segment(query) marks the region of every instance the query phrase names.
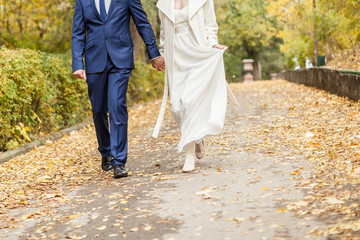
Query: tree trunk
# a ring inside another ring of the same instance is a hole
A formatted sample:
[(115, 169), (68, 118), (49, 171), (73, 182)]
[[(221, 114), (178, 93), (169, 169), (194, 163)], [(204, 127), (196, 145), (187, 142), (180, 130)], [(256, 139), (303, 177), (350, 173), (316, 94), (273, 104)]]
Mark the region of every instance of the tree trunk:
[(316, 25), (317, 24), (316, 17), (317, 16), (316, 11), (316, 0), (313, 0), (313, 9), (314, 25), (314, 37), (313, 35), (314, 39), (314, 65), (316, 68), (317, 64), (318, 48), (317, 30)]
[(255, 50), (252, 50), (250, 55), (249, 56), (254, 60), (253, 67), (254, 68), (253, 73), (254, 80), (261, 80), (261, 72), (260, 65), (258, 57), (259, 53)]
[(136, 61), (142, 59), (146, 61), (150, 61), (149, 60), (146, 53), (145, 55), (145, 50), (143, 42), (141, 37), (138, 32), (136, 28), (136, 26), (132, 19), (131, 18), (130, 27), (130, 33), (133, 40), (134, 46), (134, 60)]

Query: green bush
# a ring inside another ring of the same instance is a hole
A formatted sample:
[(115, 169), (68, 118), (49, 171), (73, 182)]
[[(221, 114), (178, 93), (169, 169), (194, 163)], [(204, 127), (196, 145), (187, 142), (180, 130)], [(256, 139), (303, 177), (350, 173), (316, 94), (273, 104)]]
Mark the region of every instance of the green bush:
[[(72, 78), (71, 67), (71, 56), (67, 55), (59, 55), (43, 53), (38, 51), (24, 49), (10, 50), (2, 47), (0, 50), (0, 151), (5, 151), (31, 141), (44, 134), (47, 134), (73, 125), (82, 121), (86, 118), (91, 115), (91, 109), (88, 98), (86, 81)], [(129, 105), (149, 100), (160, 97), (162, 93), (163, 83), (163, 73), (158, 73), (152, 69), (150, 65), (141, 62), (137, 62), (129, 83), (128, 100)]]
[(81, 80), (74, 79), (71, 74), (71, 62), (70, 58), (62, 55), (54, 55), (26, 49), (12, 50), (1, 48), (0, 53), (0, 150), (4, 151), (8, 149), (14, 148), (21, 144), (28, 142), (40, 135), (49, 133), (62, 128), (70, 126), (81, 121), (88, 115), (90, 110), (87, 95), (87, 90), (86, 83)]

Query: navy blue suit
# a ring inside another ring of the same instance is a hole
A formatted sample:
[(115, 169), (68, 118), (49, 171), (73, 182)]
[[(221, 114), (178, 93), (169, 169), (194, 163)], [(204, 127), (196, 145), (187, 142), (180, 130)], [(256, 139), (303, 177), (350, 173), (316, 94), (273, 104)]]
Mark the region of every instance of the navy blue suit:
[[(127, 125), (128, 117), (127, 113), (126, 96), (128, 81), (131, 71), (134, 67), (133, 52), (133, 43), (130, 34), (129, 22), (132, 17), (139, 33), (145, 42), (147, 51), (150, 59), (156, 58), (160, 55), (152, 28), (142, 7), (140, 0), (112, 0), (108, 12), (106, 19), (102, 19), (95, 5), (95, 0), (76, 0), (75, 10), (73, 22), (72, 39), (73, 72), (81, 69), (86, 69), (89, 97), (91, 102), (95, 127), (99, 146), (100, 153), (105, 157), (112, 155), (114, 159), (112, 165), (119, 165), (117, 164), (125, 165), (127, 158)], [(107, 112), (109, 113), (110, 123), (110, 130), (109, 128)], [(83, 60), (85, 54), (85, 68)]]

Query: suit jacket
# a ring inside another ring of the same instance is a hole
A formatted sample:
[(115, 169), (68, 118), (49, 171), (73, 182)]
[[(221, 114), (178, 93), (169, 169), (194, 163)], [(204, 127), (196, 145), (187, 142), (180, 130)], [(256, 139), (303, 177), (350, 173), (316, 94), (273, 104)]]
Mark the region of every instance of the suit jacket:
[(109, 9), (107, 19), (103, 21), (95, 5), (95, 0), (76, 0), (72, 33), (72, 43), (73, 71), (84, 69), (83, 57), (85, 53), (86, 73), (98, 73), (103, 71), (106, 65), (108, 54), (117, 68), (134, 68), (133, 49), (133, 43), (131, 38), (129, 25), (130, 21), (130, 16), (132, 17), (139, 33), (146, 45), (146, 49), (151, 60), (160, 55), (152, 28), (142, 7), (140, 0), (112, 0)]

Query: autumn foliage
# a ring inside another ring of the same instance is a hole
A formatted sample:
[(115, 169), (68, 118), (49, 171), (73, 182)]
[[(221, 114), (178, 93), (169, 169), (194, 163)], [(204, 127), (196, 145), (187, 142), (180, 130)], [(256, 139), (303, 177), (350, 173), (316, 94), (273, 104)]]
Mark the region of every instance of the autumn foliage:
[(86, 82), (80, 80), (74, 79), (71, 74), (71, 62), (68, 56), (48, 54), (37, 51), (29, 50), (10, 50), (3, 47), (0, 52), (0, 150), (10, 149), (16, 147), (20, 144), (31, 141), (36, 135), (40, 135), (69, 126), (81, 121), (89, 114), (90, 108), (88, 103)]
[(67, 51), (70, 47), (72, 20), (75, 0), (54, 0), (50, 1), (36, 0), (30, 0), (26, 1), (18, 0), (11, 1), (7, 0), (0, 0), (0, 46), (3, 45), (9, 48), (25, 48), (36, 49), (48, 52), (62, 52)]
[(304, 67), (307, 59), (315, 63), (315, 50), (318, 55), (324, 55), (329, 61), (341, 52), (354, 48), (359, 44), (360, 38), (360, 21), (358, 12), (360, 8), (360, 2), (356, 0), (336, 1), (338, 0), (306, 0), (302, 1), (280, 0), (267, 0), (269, 4), (267, 8), (269, 15), (275, 17), (280, 26), (276, 35), (284, 41), (280, 49), (289, 57), (288, 65), (292, 68), (291, 62), (293, 58), (300, 66)]

